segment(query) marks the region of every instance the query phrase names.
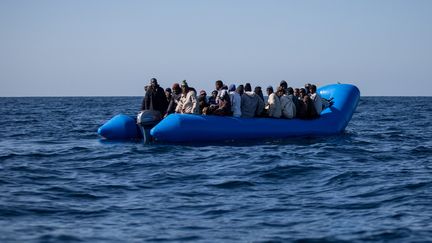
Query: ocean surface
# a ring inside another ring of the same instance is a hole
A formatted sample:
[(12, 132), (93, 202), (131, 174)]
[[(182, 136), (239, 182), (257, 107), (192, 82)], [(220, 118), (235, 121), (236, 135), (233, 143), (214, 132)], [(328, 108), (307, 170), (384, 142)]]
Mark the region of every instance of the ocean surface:
[(432, 242), (432, 97), (362, 97), (358, 107), (344, 134), (336, 136), (316, 138), (290, 138), (282, 140), (177, 145), (159, 144), (145, 145), (139, 142), (112, 142), (101, 140), (96, 133), (98, 127), (117, 113), (135, 114), (140, 107), (141, 97), (64, 97), (60, 98), (0, 98), (0, 242), (261, 242)]

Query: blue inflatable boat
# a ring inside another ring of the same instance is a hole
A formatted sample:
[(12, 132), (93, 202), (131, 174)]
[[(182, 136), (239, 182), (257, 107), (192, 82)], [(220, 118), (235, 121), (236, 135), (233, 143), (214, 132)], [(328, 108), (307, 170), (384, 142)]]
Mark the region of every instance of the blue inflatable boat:
[[(339, 134), (343, 132), (348, 124), (358, 104), (360, 98), (360, 94), (359, 90), (356, 86), (348, 84), (334, 84), (321, 87), (318, 91), (323, 98), (328, 99), (333, 98), (334, 104), (322, 111), (318, 119), (311, 120), (289, 119), (259, 118), (244, 118), (182, 114), (172, 114), (168, 116), (151, 129), (150, 134), (157, 141), (174, 143), (189, 142), (218, 141), (256, 139), (275, 138), (283, 138), (297, 136), (325, 136)], [(98, 134), (107, 139), (116, 140), (139, 139), (143, 137), (142, 131), (135, 121), (135, 118), (125, 115), (117, 115), (98, 129)]]

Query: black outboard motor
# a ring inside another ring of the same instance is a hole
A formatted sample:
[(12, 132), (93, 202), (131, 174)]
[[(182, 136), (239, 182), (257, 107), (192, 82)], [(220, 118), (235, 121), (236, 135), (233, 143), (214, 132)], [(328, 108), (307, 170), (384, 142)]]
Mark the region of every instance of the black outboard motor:
[(144, 110), (137, 115), (137, 123), (143, 135), (143, 142), (146, 144), (150, 143), (153, 139), (150, 134), (150, 130), (161, 121), (162, 117), (160, 112), (159, 111), (151, 110)]

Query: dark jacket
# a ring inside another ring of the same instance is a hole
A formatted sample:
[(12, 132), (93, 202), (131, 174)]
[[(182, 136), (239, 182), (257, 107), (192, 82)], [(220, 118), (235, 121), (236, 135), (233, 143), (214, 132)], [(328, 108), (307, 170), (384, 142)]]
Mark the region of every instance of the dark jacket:
[(177, 106), (178, 102), (179, 101), (181, 97), (181, 93), (177, 94), (176, 93), (172, 93), (172, 96), (170, 101), (168, 105), (167, 112), (165, 113), (170, 114), (175, 113), (175, 110)]
[(162, 88), (158, 86), (153, 89), (153, 88), (149, 87), (146, 93), (141, 106), (141, 110), (155, 110), (161, 112), (162, 117), (163, 116), (167, 110), (168, 104), (163, 88)]

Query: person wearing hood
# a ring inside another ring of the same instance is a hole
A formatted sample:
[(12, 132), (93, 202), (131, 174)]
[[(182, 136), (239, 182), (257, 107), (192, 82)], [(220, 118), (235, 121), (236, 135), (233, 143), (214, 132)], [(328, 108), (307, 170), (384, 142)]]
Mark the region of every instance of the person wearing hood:
[(309, 95), (311, 99), (313, 102), (317, 115), (319, 116), (322, 111), (323, 107), (323, 101), (321, 97), (317, 92), (316, 94), (316, 89), (317, 89), (316, 85), (310, 85), (309, 90)]
[(281, 103), (279, 97), (274, 93), (272, 85), (267, 88), (268, 101), (267, 102), (266, 109), (268, 117), (276, 118), (280, 118), (281, 116), (282, 111), (281, 108)]
[(186, 80), (183, 80), (181, 87), (182, 88), (182, 92), (181, 97), (177, 105), (176, 109), (176, 113), (189, 114), (199, 114), (199, 106), (197, 100), (196, 94), (194, 90), (189, 88), (188, 84), (187, 84)]
[(157, 81), (154, 77), (150, 80), (150, 84), (148, 87), (141, 105), (141, 110), (148, 110), (159, 111), (162, 117), (163, 116), (164, 116), (166, 112), (168, 106), (168, 102), (165, 94), (164, 89), (159, 86)]
[(261, 116), (265, 105), (263, 100), (256, 94), (251, 90), (251, 85), (248, 83), (246, 83), (244, 88), (244, 92), (241, 96), (241, 113), (242, 113), (241, 117), (247, 118), (251, 118), (257, 116)]
[[(287, 95), (285, 89), (281, 86), (280, 86), (277, 91), (277, 94), (280, 98), (282, 114), (282, 117), (285, 118), (291, 119), (295, 117), (296, 115), (297, 110), (295, 104), (291, 95), (290, 94), (291, 91), (293, 91), (292, 88), (288, 88), (288, 93)], [(295, 101), (298, 101), (296, 97), (293, 98), (297, 100)]]
[(256, 86), (254, 90), (255, 95), (256, 93), (264, 102), (264, 98), (263, 94), (262, 89), (260, 86)]
[(236, 86), (233, 84), (232, 83), (229, 87), (229, 92), (231, 103), (231, 110), (234, 117), (241, 117), (241, 96), (238, 91), (237, 93)]

